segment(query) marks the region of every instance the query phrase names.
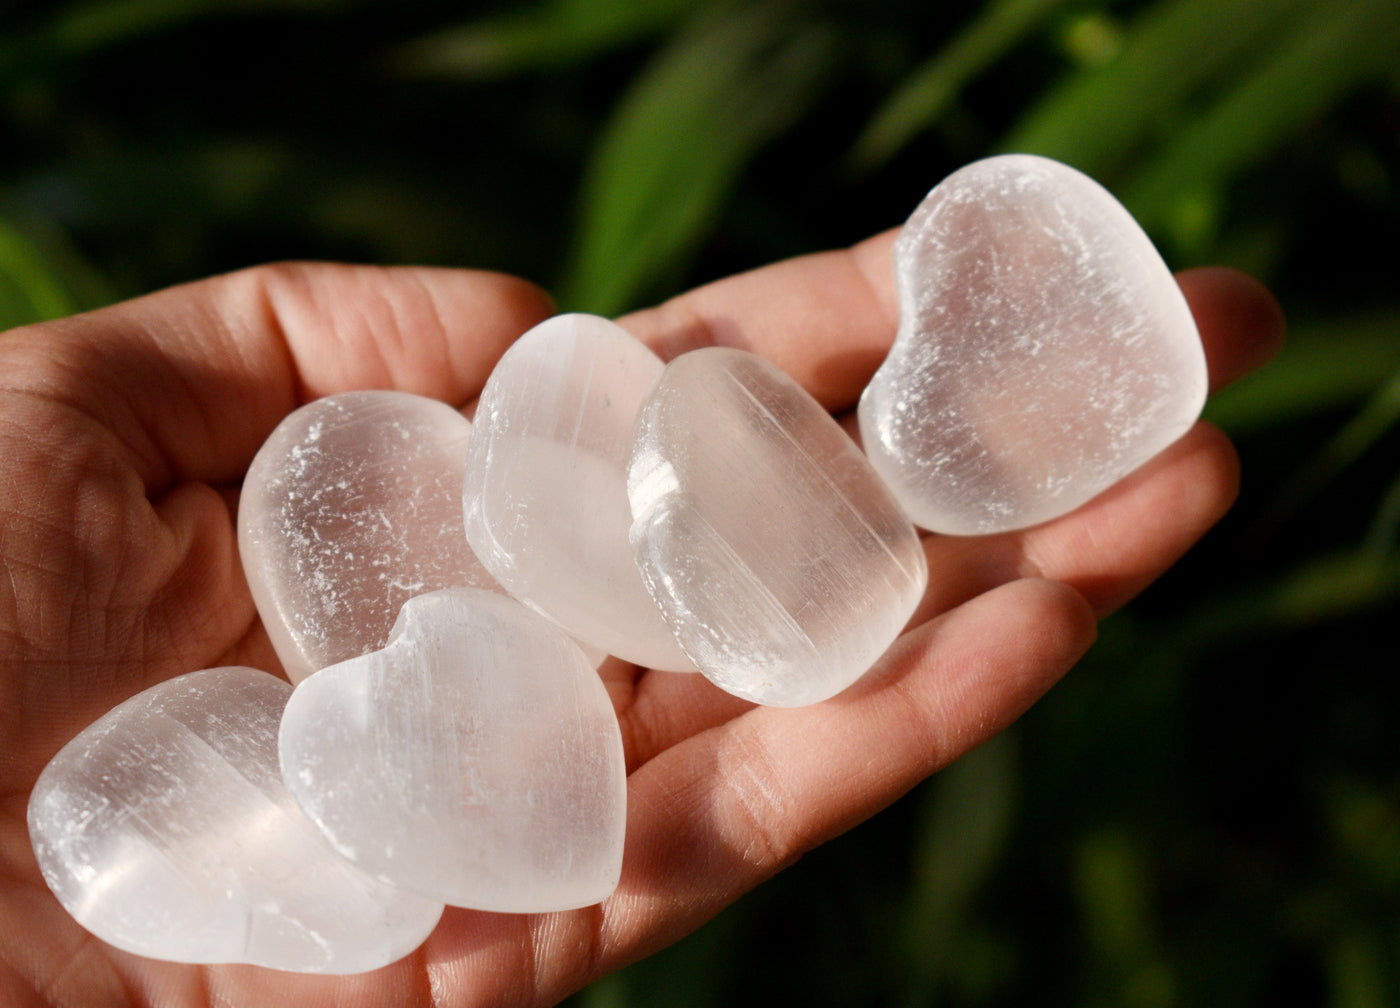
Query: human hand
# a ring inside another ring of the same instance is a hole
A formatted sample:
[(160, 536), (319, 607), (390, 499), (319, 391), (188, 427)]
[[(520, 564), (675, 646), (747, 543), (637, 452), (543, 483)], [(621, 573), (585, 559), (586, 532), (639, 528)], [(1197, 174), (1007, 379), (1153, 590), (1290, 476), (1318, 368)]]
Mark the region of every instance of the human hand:
[[(548, 915), (487, 914), (451, 908), (420, 951), (377, 972), (347, 977), (295, 976), (247, 966), (189, 966), (148, 960), (106, 947), (75, 924), (43, 885), (28, 841), (24, 806), (41, 767), (76, 732), (131, 694), (180, 673), (229, 663), (279, 669), (250, 599), (236, 555), (234, 516), (238, 481), (260, 443), (287, 412), (311, 398), (353, 388), (393, 387), (467, 405), (510, 340), (551, 313), (549, 302), (529, 285), (500, 275), (437, 270), (279, 264), (202, 281), (77, 317), (0, 335), (0, 689), (0, 783), (4, 792), (0, 902), (0, 994), (16, 1005), (550, 1005), (595, 978), (673, 942), (807, 850), (880, 810), (920, 780), (1009, 725), (1075, 662), (1094, 637), (1094, 621), (1148, 585), (1222, 514), (1235, 495), (1235, 455), (1221, 434), (1202, 423), (1151, 463), (1075, 513), (1032, 530), (976, 539), (925, 537), (931, 588), (908, 630), (866, 679), (833, 700), (803, 709), (754, 708), (695, 676), (648, 672), (611, 660), (601, 669), (621, 721), (629, 771), (627, 843), (621, 885), (601, 906)], [(847, 413), (895, 334), (889, 233), (847, 251), (806, 257), (722, 281), (621, 321), (665, 356), (717, 341), (772, 358), (837, 414)], [(1272, 354), (1283, 332), (1276, 305), (1256, 283), (1224, 270), (1182, 275), (1218, 388)]]

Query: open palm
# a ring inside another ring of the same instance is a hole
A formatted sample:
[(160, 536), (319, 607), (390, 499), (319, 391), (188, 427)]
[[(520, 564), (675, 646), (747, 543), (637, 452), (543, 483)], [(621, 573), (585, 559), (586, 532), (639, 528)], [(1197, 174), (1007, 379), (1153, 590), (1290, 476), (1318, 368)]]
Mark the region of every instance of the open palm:
[[(757, 708), (722, 693), (700, 677), (648, 672), (611, 660), (602, 669), (622, 725), (629, 770), (627, 842), (620, 888), (600, 906), (550, 915), (486, 914), (451, 908), (419, 952), (381, 971), (350, 977), (297, 976), (246, 966), (195, 967), (156, 962), (114, 950), (77, 927), (43, 885), (28, 841), (24, 809), (38, 771), (69, 738), (123, 699), (170, 676), (227, 663), (279, 669), (250, 599), (236, 555), (233, 517), (239, 480), (260, 443), (287, 412), (316, 396), (357, 388), (396, 388), (467, 405), (508, 343), (553, 310), (534, 287), (503, 275), (442, 270), (279, 264), (201, 281), (88, 314), (0, 334), (0, 747), (0, 784), (4, 798), (0, 858), (0, 999), (7, 1005), (501, 1005), (554, 1003), (592, 979), (673, 942), (807, 850), (883, 808), (925, 777), (1006, 727), (1069, 669), (1093, 639), (1095, 620), (1149, 584), (1223, 514), (1235, 495), (1235, 455), (1220, 433), (1203, 423), (1146, 467), (1070, 516), (1025, 532), (973, 539), (926, 537), (931, 587), (909, 628), (869, 677), (836, 699), (804, 709)], [(778, 363), (838, 415), (848, 411), (894, 337), (889, 233), (845, 251), (805, 257), (719, 282), (621, 321), (665, 357), (712, 342), (751, 349)], [(1269, 295), (1241, 275), (1211, 269), (1182, 275), (1218, 387), (1269, 356), (1283, 332)]]

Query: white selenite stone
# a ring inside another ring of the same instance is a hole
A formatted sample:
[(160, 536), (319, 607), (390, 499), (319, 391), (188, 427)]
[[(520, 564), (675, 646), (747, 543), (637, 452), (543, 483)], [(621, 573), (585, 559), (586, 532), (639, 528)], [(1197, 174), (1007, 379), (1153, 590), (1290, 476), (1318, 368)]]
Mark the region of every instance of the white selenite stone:
[(385, 649), (322, 670), (299, 685), (284, 714), (280, 741), (283, 775), (296, 798), (336, 849), (366, 871), (389, 883), (459, 906), (502, 912), (542, 912), (591, 905), (611, 894), (620, 877), (625, 819), (625, 771), (619, 726), (603, 683), (575, 643), (558, 627), (506, 596), (473, 589), (452, 589), (415, 597), (406, 604)]
[(1067, 513), (1092, 498), (1179, 438), (1198, 418), (1207, 394), (1206, 364), (1196, 327), (1180, 288), (1148, 238), (1122, 205), (1094, 180), (1063, 164), (1030, 155), (1004, 155), (975, 162), (950, 175), (928, 195), (904, 226), (894, 248), (901, 323), (893, 348), (862, 396), (858, 423), (872, 463), (918, 526), (950, 534), (987, 534), (1033, 525)]
[(464, 498), (466, 536), (484, 565), (511, 594), (588, 643), (631, 662), (651, 668), (693, 670), (649, 596), (634, 563), (627, 536), (631, 519), (626, 490), (626, 466), (636, 414), (665, 367), (658, 357), (618, 325), (597, 316), (570, 314), (550, 318), (523, 335), (497, 363), (480, 397), (467, 458)]
[(97, 937), (123, 950), (159, 959), (198, 963), (238, 962), (302, 972), (353, 973), (385, 966), (414, 950), (433, 931), (443, 904), (396, 890), (359, 871), (326, 844), (285, 789), (278, 761), (276, 731), (292, 686), (269, 674), (242, 666), (199, 671), (159, 684), (121, 704), (71, 741), (46, 767), (31, 794), (28, 813), (31, 838), (45, 880), (71, 915)]
[(288, 415), (257, 452), (245, 479), (239, 504), (239, 548), (253, 598), (288, 677), (295, 684), (322, 667), (382, 648), (405, 600), (419, 594), (453, 586), (499, 589), (466, 543), (462, 520), (461, 487), (471, 423), (455, 409), (436, 400), (397, 391), (353, 391), (315, 400)]
[(703, 348), (671, 361), (639, 416), (627, 479), (633, 518), (631, 539), (644, 580), (680, 643), (700, 671), (720, 687), (743, 698), (777, 706), (807, 705), (835, 695), (863, 675), (899, 634), (920, 599), (928, 578), (925, 558), (914, 528), (846, 433), (820, 405), (789, 377), (756, 355), (726, 348)]

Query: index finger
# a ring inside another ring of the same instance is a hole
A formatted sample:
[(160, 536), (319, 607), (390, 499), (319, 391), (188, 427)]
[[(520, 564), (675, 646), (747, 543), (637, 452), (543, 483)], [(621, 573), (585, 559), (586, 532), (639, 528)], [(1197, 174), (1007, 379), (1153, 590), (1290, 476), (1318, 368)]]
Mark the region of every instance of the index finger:
[(830, 410), (849, 409), (890, 348), (898, 318), (890, 257), (896, 232), (888, 231), (846, 249), (804, 255), (716, 281), (620, 319), (619, 323), (667, 359), (701, 346), (722, 345), (752, 351), (776, 364)]
[(533, 285), (506, 275), (476, 271), (408, 267), (388, 268), (310, 263), (284, 263), (252, 268), (167, 289), (78, 316), (13, 330), (0, 343), (0, 383), (5, 389), (42, 398), (107, 430), (152, 497), (187, 479), (218, 483), (236, 480), (273, 427), (293, 408), (313, 398), (350, 389), (394, 388), (461, 405), (476, 393), (507, 344), (553, 311), (549, 299)]
[[(707, 345), (726, 345), (753, 351), (772, 361), (810, 391), (828, 410), (849, 410), (892, 345), (899, 317), (892, 259), (895, 231), (891, 229), (847, 249), (803, 256), (716, 281), (619, 320), (621, 324), (668, 359), (684, 351)], [(1186, 271), (1177, 277), (1194, 315), (1207, 358), (1213, 391), (1219, 389), (1270, 358), (1281, 346), (1285, 329), (1282, 311), (1266, 287), (1238, 270), (1211, 267)]]

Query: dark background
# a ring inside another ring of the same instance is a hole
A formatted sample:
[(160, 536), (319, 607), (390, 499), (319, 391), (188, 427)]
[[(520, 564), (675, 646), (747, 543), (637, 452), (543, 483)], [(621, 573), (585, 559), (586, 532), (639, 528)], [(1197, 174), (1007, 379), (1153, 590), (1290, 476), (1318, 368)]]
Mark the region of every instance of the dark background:
[(1391, 0), (998, 0), (967, 6), (900, 0), (726, 3), (715, 0), (560, 0), (513, 5), (369, 0), (49, 0), (0, 4), (0, 329), (258, 261), (296, 257), (488, 267), (523, 274), (556, 292), (562, 308), (618, 314), (702, 281), (787, 256), (850, 243), (902, 220), (934, 182), (964, 162), (1004, 149), (1059, 157), (1105, 182), (1143, 222), (1173, 267), (1226, 262), (1266, 279), (1289, 312), (1293, 335), (1284, 357), (1210, 405), (1244, 455), (1245, 493), (1229, 519), (1158, 586), (1108, 623), (1088, 659), (1014, 729), (752, 895), (680, 945), (578, 994), (576, 1005), (1331, 1005), (1362, 1008), (1400, 1003), (1400, 746), (1396, 746), (1400, 499), (1400, 5)]

